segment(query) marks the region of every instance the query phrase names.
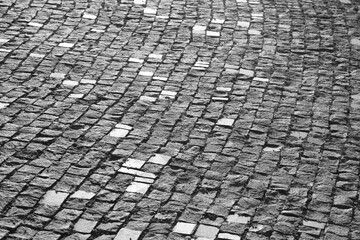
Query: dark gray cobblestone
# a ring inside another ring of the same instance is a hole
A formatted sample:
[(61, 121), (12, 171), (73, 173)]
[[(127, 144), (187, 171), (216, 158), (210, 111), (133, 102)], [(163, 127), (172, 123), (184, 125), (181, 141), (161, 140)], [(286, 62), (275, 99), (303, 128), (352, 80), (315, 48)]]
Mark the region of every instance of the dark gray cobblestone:
[(75, 1), (71, 0), (3, 0), (0, 7), (0, 239), (71, 240), (75, 239), (120, 240), (179, 240), (183, 239), (274, 240), (356, 240), (360, 239), (359, 179), (360, 93), (360, 4), (354, 0), (229, 0), (225, 1), (161, 0)]

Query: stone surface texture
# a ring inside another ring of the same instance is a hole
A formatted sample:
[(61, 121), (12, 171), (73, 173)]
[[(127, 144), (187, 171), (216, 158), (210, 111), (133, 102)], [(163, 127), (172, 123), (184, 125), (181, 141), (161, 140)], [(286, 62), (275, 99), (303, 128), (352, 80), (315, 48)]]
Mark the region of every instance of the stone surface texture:
[(71, 240), (219, 240), (360, 240), (360, 0), (111, 0), (0, 0), (0, 239)]

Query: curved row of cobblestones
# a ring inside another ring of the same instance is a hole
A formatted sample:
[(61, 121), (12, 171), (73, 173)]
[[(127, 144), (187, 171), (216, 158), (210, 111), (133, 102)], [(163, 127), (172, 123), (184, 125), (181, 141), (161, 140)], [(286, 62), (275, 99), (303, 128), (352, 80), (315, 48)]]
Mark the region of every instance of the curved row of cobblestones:
[(360, 51), (359, 4), (354, 0), (238, 0), (215, 1), (175, 0), (145, 1), (3, 0), (0, 6), (0, 239), (74, 239), (121, 240), (202, 239), (259, 240), (360, 239), (359, 179), (360, 95)]

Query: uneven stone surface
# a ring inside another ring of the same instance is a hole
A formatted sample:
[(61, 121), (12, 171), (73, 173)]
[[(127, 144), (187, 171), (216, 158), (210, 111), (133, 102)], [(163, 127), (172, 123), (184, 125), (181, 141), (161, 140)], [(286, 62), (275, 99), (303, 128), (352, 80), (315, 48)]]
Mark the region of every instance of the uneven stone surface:
[(360, 138), (360, 2), (353, 0), (246, 0), (205, 1), (185, 0), (47, 0), (1, 0), (0, 8), (0, 239), (26, 239), (49, 240), (77, 239), (102, 240), (177, 240), (182, 239), (291, 240), (360, 240), (359, 180)]

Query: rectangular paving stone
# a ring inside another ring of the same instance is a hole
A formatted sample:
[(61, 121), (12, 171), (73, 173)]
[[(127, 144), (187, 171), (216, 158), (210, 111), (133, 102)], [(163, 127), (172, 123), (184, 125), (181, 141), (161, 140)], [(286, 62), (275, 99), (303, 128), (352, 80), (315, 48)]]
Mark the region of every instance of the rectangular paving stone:
[(217, 125), (226, 126), (232, 126), (235, 120), (234, 119), (222, 118), (223, 119), (219, 119), (217, 122)]
[(32, 53), (31, 52), (30, 57), (39, 58), (43, 58), (46, 56), (44, 54), (40, 54)]
[(130, 185), (126, 188), (126, 192), (130, 192), (144, 194), (146, 193), (150, 186), (149, 184), (137, 182), (132, 182), (131, 185)]
[(199, 62), (196, 62), (194, 66), (197, 67), (209, 67), (209, 63), (207, 62), (197, 61)]
[(9, 41), (9, 39), (6, 39), (0, 38), (0, 43), (5, 43)]
[(153, 72), (145, 71), (140, 71), (139, 74), (141, 76), (145, 76), (152, 77), (154, 73)]
[(33, 22), (29, 22), (28, 25), (31, 26), (37, 27), (41, 27), (44, 25), (39, 23)]
[(0, 52), (8, 52), (8, 53), (12, 51), (9, 49), (0, 48)]
[(219, 239), (234, 240), (241, 240), (241, 237), (237, 235), (226, 233), (220, 233), (217, 238)]
[(61, 47), (70, 48), (74, 46), (76, 44), (70, 43), (60, 43), (59, 46)]
[(243, 28), (249, 28), (250, 26), (250, 22), (240, 21), (239, 22), (238, 20), (237, 25)]
[(132, 127), (131, 126), (120, 123), (119, 123), (114, 126), (117, 128), (121, 129), (130, 130), (128, 131), (132, 130)]
[(90, 14), (86, 13), (84, 13), (83, 18), (90, 19), (94, 20), (95, 19), (98, 17), (95, 15)]
[(71, 94), (70, 93), (69, 98), (79, 98), (77, 99), (83, 98), (84, 94)]
[(159, 54), (149, 54), (149, 56), (147, 57), (157, 59), (162, 59), (163, 55)]
[(145, 8), (144, 10), (144, 14), (155, 15), (157, 13), (157, 9), (151, 8)]
[(196, 226), (196, 224), (194, 223), (178, 222), (175, 226), (173, 230), (173, 232), (186, 235), (190, 235), (193, 234), (194, 230)]
[(215, 19), (212, 19), (211, 23), (222, 24), (225, 22), (225, 19), (213, 18)]
[(134, 158), (129, 158), (123, 165), (124, 167), (131, 168), (140, 169), (145, 163), (146, 162), (142, 160), (132, 159)]
[(210, 31), (206, 31), (206, 35), (210, 37), (219, 37), (220, 36), (220, 32)]
[(63, 85), (68, 86), (77, 86), (79, 83), (77, 81), (65, 80), (64, 82), (63, 80)]
[(261, 35), (261, 32), (259, 30), (251, 29), (249, 31), (248, 29), (248, 34), (251, 35)]
[(254, 81), (263, 82), (267, 82), (270, 80), (266, 78), (254, 77), (256, 78), (253, 78)]
[(83, 191), (84, 190), (79, 190), (77, 191), (70, 196), (70, 198), (86, 199), (92, 199), (95, 195), (95, 193)]
[(114, 129), (110, 132), (110, 136), (113, 137), (121, 138), (126, 137), (129, 132), (128, 130), (122, 129)]
[(134, 0), (134, 4), (140, 4), (141, 5), (146, 4), (146, 0)]
[(212, 97), (212, 100), (215, 101), (228, 101), (229, 99), (228, 98), (220, 97)]
[(150, 102), (155, 102), (156, 100), (156, 98), (147, 96), (141, 96), (140, 99), (141, 101)]
[(149, 162), (162, 165), (166, 165), (171, 158), (171, 156), (169, 156), (162, 154), (155, 154), (155, 155), (151, 157), (148, 161)]
[(155, 80), (166, 81), (169, 79), (165, 77), (159, 77), (157, 76), (152, 78)]
[(232, 89), (233, 88), (227, 87), (217, 87), (216, 90), (220, 92), (230, 92)]
[(354, 39), (351, 39), (350, 43), (353, 45), (359, 45), (360, 47), (360, 39), (352, 38)]
[(206, 26), (196, 25), (195, 25), (192, 30), (193, 30), (193, 33), (198, 34), (205, 34), (206, 28)]
[(85, 219), (80, 218), (76, 223), (74, 227), (74, 230), (78, 232), (85, 233), (89, 233), (93, 230), (97, 223), (97, 221), (93, 221)]
[(50, 76), (52, 78), (56, 78), (61, 79), (65, 78), (66, 74), (62, 73), (51, 73)]
[(138, 240), (142, 232), (140, 231), (130, 229), (126, 228), (121, 228), (114, 239), (115, 240)]
[(97, 33), (101, 32), (105, 32), (105, 30), (101, 29), (91, 29), (92, 32), (99, 32)]
[(240, 69), (239, 73), (243, 75), (250, 76), (248, 77), (253, 77), (254, 75), (254, 71), (246, 69)]
[(207, 238), (212, 240), (215, 239), (217, 234), (218, 234), (219, 230), (218, 228), (212, 226), (206, 225), (201, 224), (198, 228), (195, 234), (196, 236), (201, 237)]
[(62, 204), (69, 194), (64, 192), (58, 192), (53, 190), (49, 190), (44, 196), (42, 200), (41, 199), (41, 203), (46, 205), (53, 206), (59, 206)]
[(144, 61), (144, 60), (136, 58), (129, 58), (128, 62), (129, 61), (130, 62), (139, 63), (143, 63)]
[(88, 84), (92, 84), (92, 85), (96, 84), (96, 80), (87, 79), (83, 79), (79, 81), (81, 82), (79, 83)]
[(307, 226), (320, 229), (324, 229), (326, 224), (324, 223), (319, 222), (311, 221), (304, 220), (303, 223), (304, 226)]
[(227, 217), (227, 221), (230, 222), (236, 223), (245, 224), (249, 223), (251, 219), (251, 217), (244, 216), (240, 216), (236, 214), (232, 215), (230, 215)]

